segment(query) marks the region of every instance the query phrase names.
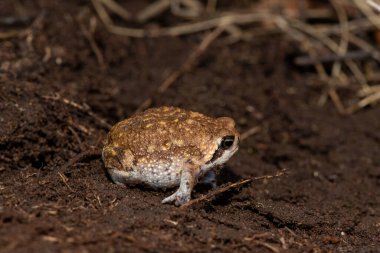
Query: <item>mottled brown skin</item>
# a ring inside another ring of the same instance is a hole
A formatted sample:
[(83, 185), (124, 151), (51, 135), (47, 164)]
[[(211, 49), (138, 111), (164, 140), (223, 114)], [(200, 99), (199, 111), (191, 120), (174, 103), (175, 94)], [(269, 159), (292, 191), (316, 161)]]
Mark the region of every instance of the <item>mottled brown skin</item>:
[[(215, 119), (196, 112), (187, 111), (179, 108), (171, 107), (161, 107), (146, 110), (116, 124), (109, 132), (107, 142), (103, 150), (103, 158), (105, 166), (114, 182), (121, 184), (128, 184), (143, 183), (156, 188), (167, 188), (180, 185), (178, 191), (162, 202), (173, 202), (180, 205), (190, 200), (191, 192), (199, 177), (205, 174), (212, 168), (225, 162), (238, 149), (239, 135), (231, 118), (224, 117)], [(226, 136), (231, 136), (235, 138), (232, 146), (227, 149), (220, 147), (221, 139)]]

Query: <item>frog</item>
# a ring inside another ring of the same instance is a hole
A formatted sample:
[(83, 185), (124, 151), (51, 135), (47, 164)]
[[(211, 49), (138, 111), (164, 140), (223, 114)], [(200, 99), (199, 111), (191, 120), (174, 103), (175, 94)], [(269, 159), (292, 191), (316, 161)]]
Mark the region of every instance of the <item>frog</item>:
[(115, 183), (121, 185), (144, 185), (152, 188), (165, 190), (178, 187), (172, 194), (162, 200), (162, 204), (171, 203), (180, 206), (190, 201), (194, 186), (198, 183), (211, 183), (215, 188), (215, 171), (228, 161), (237, 151), (239, 147), (240, 135), (236, 128), (235, 121), (229, 117), (220, 117), (214, 118), (201, 113), (171, 106), (163, 106), (145, 110), (115, 124), (108, 133), (106, 141), (102, 151), (102, 159), (110, 179)]

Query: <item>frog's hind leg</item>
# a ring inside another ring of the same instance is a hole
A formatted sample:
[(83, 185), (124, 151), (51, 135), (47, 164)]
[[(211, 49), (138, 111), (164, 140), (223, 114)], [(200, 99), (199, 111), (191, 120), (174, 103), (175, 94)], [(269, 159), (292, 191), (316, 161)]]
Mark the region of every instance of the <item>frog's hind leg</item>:
[(103, 148), (102, 157), (109, 176), (113, 182), (120, 185), (127, 185), (130, 178), (130, 172), (132, 168), (133, 164), (133, 156), (129, 150), (125, 150), (121, 148), (112, 146), (107, 146)]

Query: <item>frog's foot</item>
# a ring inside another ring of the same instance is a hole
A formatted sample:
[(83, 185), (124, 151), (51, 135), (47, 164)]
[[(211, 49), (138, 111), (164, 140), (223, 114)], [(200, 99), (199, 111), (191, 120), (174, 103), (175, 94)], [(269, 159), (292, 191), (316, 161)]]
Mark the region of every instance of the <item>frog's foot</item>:
[(173, 203), (173, 201), (175, 205), (178, 206), (182, 205), (187, 202), (190, 201), (191, 197), (191, 194), (189, 193), (184, 192), (179, 189), (176, 192), (169, 196), (163, 199), (162, 202), (164, 204), (169, 203)]

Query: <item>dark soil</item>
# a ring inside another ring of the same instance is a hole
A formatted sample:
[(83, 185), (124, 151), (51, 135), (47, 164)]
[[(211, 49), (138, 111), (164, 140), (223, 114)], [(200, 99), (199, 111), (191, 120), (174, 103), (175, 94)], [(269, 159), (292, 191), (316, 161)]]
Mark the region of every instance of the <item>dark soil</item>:
[[(101, 147), (108, 128), (87, 112), (63, 102), (69, 100), (83, 106), (88, 105), (92, 112), (112, 124), (131, 115), (171, 72), (176, 70), (199, 43), (204, 34), (195, 34), (178, 38), (134, 39), (109, 34), (98, 20), (94, 38), (104, 58), (104, 69), (99, 63), (87, 39), (80, 28), (80, 23), (88, 27), (89, 19), (95, 15), (90, 3), (86, 1), (0, 1), (0, 17), (19, 16), (21, 12), (34, 19), (11, 27), (7, 24), (1, 24), (1, 32), (30, 28), (16, 36), (0, 41), (0, 252), (276, 252), (380, 252), (380, 107), (367, 108), (349, 116), (340, 116), (329, 101), (323, 108), (316, 104), (323, 92), (312, 71), (300, 70), (289, 64), (289, 57), (297, 46), (288, 41), (285, 37), (260, 37), (248, 42), (228, 44), (224, 35), (214, 42), (191, 72), (185, 74), (164, 93), (153, 98), (153, 106), (172, 105), (201, 112), (213, 116), (230, 116), (236, 119), (240, 131), (244, 132), (254, 126), (261, 126), (261, 132), (244, 140), (239, 151), (228, 163), (218, 177), (221, 184), (253, 176), (273, 174), (282, 168), (288, 168), (288, 175), (271, 180), (258, 181), (245, 187), (218, 195), (215, 200), (200, 203), (185, 210), (159, 202), (170, 193), (140, 188), (123, 188), (113, 184), (106, 176), (102, 162), (98, 157), (89, 157), (69, 167), (61, 167), (74, 156), (93, 147)], [(198, 197), (206, 192), (198, 188), (193, 197)], [(61, 100), (52, 99), (58, 93)]]

